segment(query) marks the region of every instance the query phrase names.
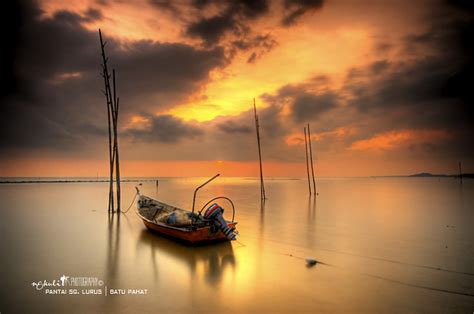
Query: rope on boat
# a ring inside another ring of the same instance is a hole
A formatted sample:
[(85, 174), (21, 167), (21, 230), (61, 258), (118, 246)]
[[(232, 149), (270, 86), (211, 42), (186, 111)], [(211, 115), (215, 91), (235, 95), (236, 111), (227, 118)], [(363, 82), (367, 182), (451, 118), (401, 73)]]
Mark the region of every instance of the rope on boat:
[(139, 194), (138, 189), (137, 192), (134, 197), (131, 203), (127, 209), (125, 211), (121, 210), (121, 212), (125, 214), (126, 213), (128, 212), (135, 202), (136, 198)]

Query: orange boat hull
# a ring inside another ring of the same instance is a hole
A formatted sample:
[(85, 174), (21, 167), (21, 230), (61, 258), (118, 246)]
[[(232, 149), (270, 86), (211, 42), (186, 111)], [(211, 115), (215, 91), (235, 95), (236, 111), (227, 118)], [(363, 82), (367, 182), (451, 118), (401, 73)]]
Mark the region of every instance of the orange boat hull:
[[(196, 243), (201, 243), (219, 241), (228, 241), (227, 237), (220, 231), (212, 233), (209, 227), (200, 228), (192, 231), (181, 228), (172, 227), (165, 225), (151, 222), (147, 220), (142, 219), (145, 225), (148, 229), (167, 237), (193, 244)], [(234, 228), (236, 224), (235, 222), (231, 222), (228, 224), (230, 228)]]

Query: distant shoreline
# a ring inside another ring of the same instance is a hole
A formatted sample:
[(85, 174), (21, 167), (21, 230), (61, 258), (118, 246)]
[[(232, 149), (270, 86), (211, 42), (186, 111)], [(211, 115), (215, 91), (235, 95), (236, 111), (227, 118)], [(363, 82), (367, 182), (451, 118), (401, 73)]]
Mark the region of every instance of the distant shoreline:
[[(66, 180), (0, 180), (0, 184), (17, 184), (40, 183), (107, 183), (110, 181), (106, 179), (101, 179), (97, 180), (89, 179), (82, 180), (78, 179), (73, 179), (69, 180), (65, 179)], [(122, 179), (121, 182), (126, 183), (135, 182), (139, 183), (140, 182), (154, 182), (159, 181), (156, 179)]]
[[(110, 181), (104, 178), (102, 179), (96, 179), (86, 178), (82, 179), (78, 178), (52, 179), (48, 179), (48, 177), (42, 177), (45, 179), (40, 179), (40, 177), (30, 179), (23, 177), (16, 180), (12, 177), (7, 179), (0, 179), (0, 184), (24, 184), (47, 183), (107, 183)], [(406, 175), (378, 176), (356, 177), (350, 177), (353, 178), (448, 178), (459, 179), (459, 174), (435, 174), (423, 172), (419, 173), (410, 175)], [(164, 178), (158, 178), (128, 179), (122, 179), (121, 182), (126, 183), (130, 183), (153, 182), (165, 180), (170, 179), (168, 176)], [(461, 175), (463, 179), (474, 179), (474, 173), (465, 173)], [(269, 180), (273, 180), (278, 177), (268, 177)], [(181, 177), (172, 177), (175, 178), (183, 178)], [(327, 178), (326, 176), (321, 178)]]
[[(408, 177), (416, 177), (429, 178), (433, 177), (438, 178), (459, 178), (460, 176), (459, 174), (453, 175), (455, 174), (435, 174), (423, 172), (421, 173), (419, 173), (407, 176)], [(474, 173), (463, 173), (462, 176), (463, 180), (465, 177), (466, 179), (473, 178), (474, 178)]]

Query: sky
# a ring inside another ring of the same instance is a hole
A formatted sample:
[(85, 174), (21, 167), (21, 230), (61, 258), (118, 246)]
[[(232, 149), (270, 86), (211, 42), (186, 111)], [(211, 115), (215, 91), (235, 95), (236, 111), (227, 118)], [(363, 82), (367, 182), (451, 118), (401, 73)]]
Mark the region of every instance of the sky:
[(474, 172), (472, 74), (473, 70), (474, 6), (469, 0), (421, 0), (417, 1), (373, 0), (241, 0), (151, 0), (39, 1), (10, 1), (3, 13), (9, 17), (2, 19), (5, 46), (1, 63), (3, 80), (0, 96), (0, 176), (107, 176), (108, 163), (107, 113), (103, 87), (98, 31), (100, 27), (107, 42), (106, 50), (110, 66), (116, 70), (120, 103), (119, 136), (122, 176), (210, 176), (217, 172), (229, 176), (258, 176), (258, 156), (252, 105), (255, 98), (261, 129), (264, 175), (269, 176), (304, 176), (306, 172), (303, 126), (310, 124), (317, 176), (351, 176), (404, 175), (420, 172), (457, 173), (460, 161), (465, 172)]

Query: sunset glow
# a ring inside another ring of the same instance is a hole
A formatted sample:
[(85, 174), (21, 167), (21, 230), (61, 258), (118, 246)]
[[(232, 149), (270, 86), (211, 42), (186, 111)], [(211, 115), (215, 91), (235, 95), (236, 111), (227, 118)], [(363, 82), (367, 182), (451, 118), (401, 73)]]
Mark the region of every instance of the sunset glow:
[[(453, 87), (463, 76), (469, 53), (455, 41), (464, 20), (457, 8), (429, 1), (405, 2), (402, 8), (398, 1), (383, 1), (362, 5), (352, 1), (295, 2), (292, 6), (283, 1), (256, 2), (252, 5), (243, 2), (195, 1), (71, 1), (43, 0), (24, 3), (24, 36), (17, 51), (23, 51), (11, 71), (12, 81), (23, 88), (13, 89), (6, 94), (2, 123), (3, 131), (1, 176), (34, 176), (38, 172), (31, 167), (39, 158), (48, 164), (61, 159), (59, 174), (93, 176), (106, 166), (107, 150), (105, 99), (101, 91), (100, 60), (97, 30), (101, 29), (106, 39), (110, 65), (116, 69), (121, 108), (119, 124), (120, 141), (125, 175), (207, 175), (218, 166), (229, 175), (256, 175), (257, 158), (253, 106), (255, 97), (261, 126), (263, 156), (267, 176), (304, 176), (304, 147), (303, 126), (310, 122), (318, 172), (327, 175), (382, 175), (395, 172), (432, 171), (452, 172), (460, 159), (465, 161), (467, 172), (472, 166), (472, 106), (463, 84)], [(42, 79), (31, 82), (26, 74), (31, 71)], [(396, 163), (397, 167), (380, 171), (386, 163)], [(78, 162), (85, 164), (80, 170), (73, 166)], [(26, 51), (38, 51), (31, 59)], [(433, 169), (424, 169), (427, 160)], [(19, 122), (7, 117), (23, 117)]]

